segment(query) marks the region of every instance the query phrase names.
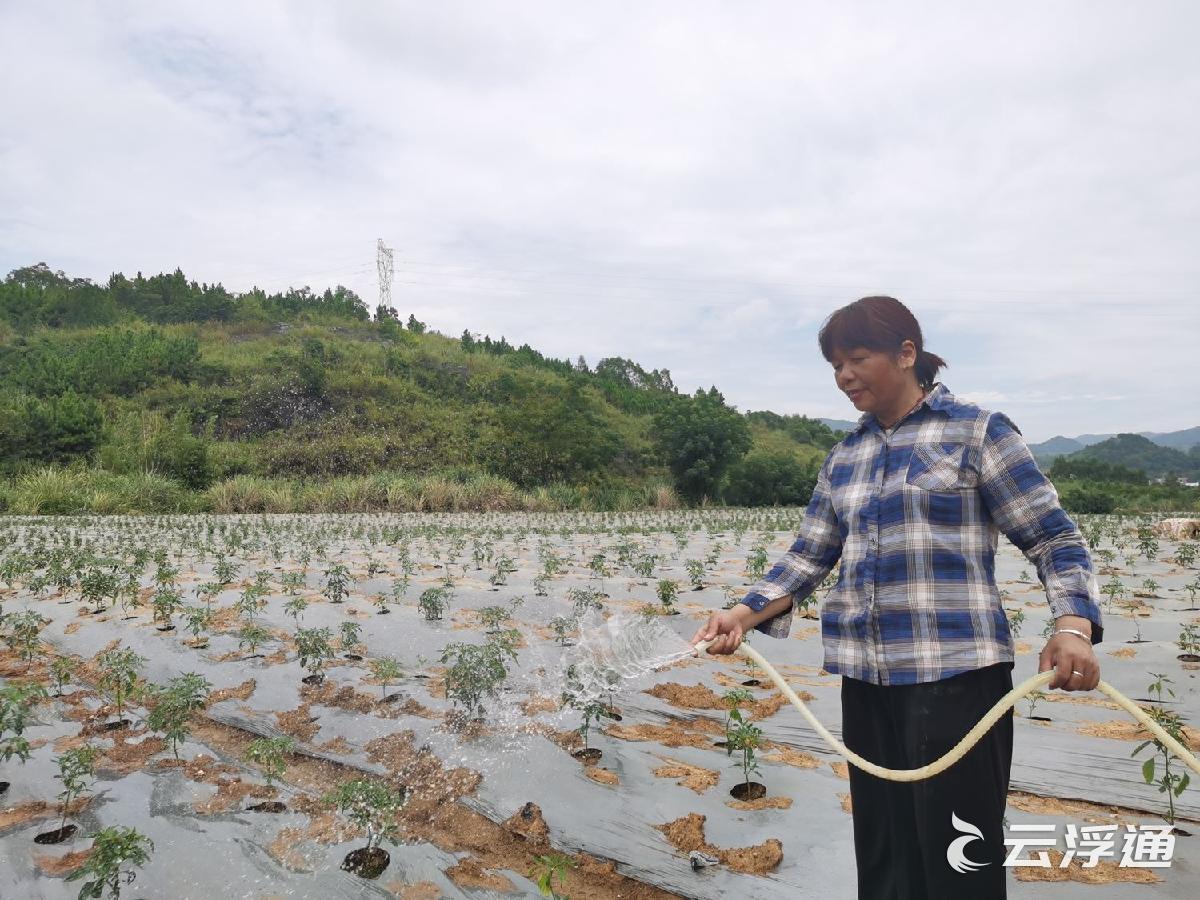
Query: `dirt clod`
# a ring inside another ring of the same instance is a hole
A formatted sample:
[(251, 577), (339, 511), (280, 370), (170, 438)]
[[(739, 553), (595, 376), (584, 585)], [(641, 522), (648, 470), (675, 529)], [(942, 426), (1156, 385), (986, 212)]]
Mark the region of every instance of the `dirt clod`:
[(751, 874), (761, 874), (776, 869), (783, 858), (782, 842), (775, 838), (769, 838), (761, 844), (752, 847), (724, 849), (713, 846), (705, 840), (704, 828), (706, 816), (695, 812), (668, 823), (654, 827), (663, 832), (669, 842), (683, 853), (689, 853), (693, 850), (698, 850), (717, 857), (725, 865), (735, 871)]

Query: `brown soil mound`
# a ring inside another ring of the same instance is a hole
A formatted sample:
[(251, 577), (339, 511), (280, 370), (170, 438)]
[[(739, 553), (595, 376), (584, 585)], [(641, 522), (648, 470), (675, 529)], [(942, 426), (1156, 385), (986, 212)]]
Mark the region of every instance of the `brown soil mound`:
[(515, 892), (515, 887), (509, 879), (496, 872), (486, 871), (477, 859), (469, 857), (460, 861), (454, 866), (444, 871), (448, 878), (461, 887), (469, 889), (480, 889), (504, 892)]
[(734, 809), (743, 810), (788, 809), (794, 804), (792, 798), (782, 797), (763, 797), (756, 800), (748, 801), (731, 800), (726, 801), (726, 805)]
[(54, 741), (53, 748), (57, 754), (80, 747), (89, 742), (91, 735), (83, 733), (72, 735), (63, 735)]
[(409, 697), (403, 704), (395, 707), (397, 712), (406, 715), (413, 715), (425, 718), (432, 719), (438, 718), (441, 714), (438, 711), (425, 706), (413, 698)]
[(674, 720), (663, 725), (649, 724), (629, 725), (611, 724), (601, 729), (605, 734), (618, 739), (634, 741), (654, 741), (669, 747), (689, 746), (706, 749), (712, 748), (713, 736), (724, 734), (721, 724), (702, 718), (698, 718), (690, 721)]
[(353, 748), (344, 737), (339, 736), (317, 746), (316, 749), (325, 752), (343, 755), (353, 752)]
[(166, 741), (152, 735), (134, 743), (119, 737), (111, 749), (107, 750), (97, 759), (96, 766), (97, 771), (102, 771), (123, 776), (139, 770), (146, 766), (150, 758), (166, 749)]
[[(643, 692), (663, 700), (675, 707), (687, 709), (698, 709), (727, 710), (727, 705), (722, 697), (704, 685), (685, 685), (669, 682), (656, 685)], [(760, 720), (775, 714), (788, 701), (778, 692), (767, 697), (751, 702), (744, 707), (750, 714), (753, 719)], [(799, 695), (806, 702), (814, 699), (812, 695), (802, 691)]]
[(654, 827), (663, 832), (671, 844), (684, 853), (698, 850), (717, 857), (730, 869), (749, 874), (762, 874), (776, 869), (783, 857), (782, 844), (778, 839), (770, 838), (762, 844), (753, 847), (726, 849), (718, 848), (706, 842), (704, 832), (706, 818), (703, 814), (691, 813), (674, 821)]
[(411, 884), (401, 881), (393, 881), (384, 885), (385, 889), (401, 900), (439, 900), (443, 895), (441, 889), (432, 882), (424, 881)]
[(653, 773), (656, 777), (679, 779), (678, 784), (700, 794), (716, 785), (719, 781), (720, 776), (718, 772), (697, 766), (672, 758), (659, 755), (667, 764), (654, 769)]
[(1046, 692), (1039, 702), (1064, 703), (1117, 710), (1122, 709), (1118, 705), (1100, 696), (1093, 696), (1076, 692), (1063, 693), (1059, 692)]
[(307, 703), (303, 703), (297, 709), (289, 711), (276, 711), (275, 714), (280, 728), (284, 733), (292, 736), (303, 742), (309, 742), (320, 729), (320, 724), (310, 720), (314, 718)]
[(829, 763), (830, 767), (838, 777), (844, 780), (849, 780), (849, 764), (844, 761), (835, 761)]
[(1152, 869), (1139, 867), (1122, 867), (1114, 860), (1099, 860), (1095, 867), (1085, 868), (1079, 858), (1073, 858), (1066, 868), (1059, 868), (1064, 853), (1051, 849), (1044, 850), (1050, 859), (1051, 867), (1018, 866), (1011, 869), (1017, 879), (1021, 881), (1056, 882), (1073, 881), (1088, 884), (1102, 884), (1122, 882), (1147, 884), (1158, 883), (1163, 879)]
[(1045, 797), (1020, 791), (1010, 791), (1007, 800), (1008, 805), (1021, 811), (1044, 816), (1061, 816), (1094, 824), (1136, 824), (1146, 814), (1135, 810), (1113, 805), (1101, 805), (1079, 800), (1067, 800), (1050, 797)]
[(763, 749), (767, 752), (761, 757), (764, 761), (781, 763), (800, 768), (818, 768), (820, 764), (819, 760), (811, 755), (787, 746), (771, 742), (763, 742)]
[(592, 780), (602, 784), (615, 786), (619, 784), (619, 778), (615, 772), (593, 765), (585, 767), (585, 774)]
[(1109, 655), (1116, 658), (1134, 658), (1137, 652), (1135, 648), (1121, 648), (1119, 649), (1109, 651)]
[(227, 699), (236, 699), (245, 701), (252, 695), (256, 688), (256, 679), (250, 679), (237, 686), (215, 690), (210, 693), (206, 708)]
[(55, 814), (54, 810), (44, 801), (30, 801), (11, 807), (0, 809), (0, 833), (12, 828), (45, 818)]
[(531, 801), (525, 804), (500, 826), (509, 832), (535, 845), (545, 845), (549, 839), (549, 830), (539, 806)]
[(360, 713), (369, 713), (374, 711), (380, 700), (373, 694), (360, 692), (350, 685), (337, 685), (329, 681), (324, 681), (316, 685), (304, 684), (299, 694), (306, 704), (317, 704), (344, 709)]
[(556, 712), (560, 707), (560, 703), (552, 698), (540, 696), (534, 696), (525, 701), (521, 706), (522, 711), (528, 716), (532, 716), (544, 712)]
[(852, 806), (852, 801), (851, 794), (847, 793), (839, 793), (838, 796), (841, 803), (841, 807), (846, 813), (851, 814), (853, 813)]
[[(1132, 719), (1124, 719), (1105, 722), (1093, 723), (1081, 726), (1077, 729), (1078, 733), (1120, 740), (1135, 741), (1143, 741), (1153, 737), (1140, 724)], [(1187, 726), (1183, 726), (1184, 742), (1189, 749), (1200, 750), (1200, 730)]]
[(278, 791), (273, 787), (236, 780), (217, 781), (217, 793), (210, 798), (194, 802), (193, 808), (198, 815), (211, 815), (225, 812), (239, 805), (244, 798), (269, 799), (277, 795)]
[(68, 853), (62, 856), (54, 856), (47, 854), (33, 854), (33, 861), (36, 868), (44, 875), (48, 877), (64, 877), (71, 874), (83, 866), (93, 851), (92, 847), (87, 849)]

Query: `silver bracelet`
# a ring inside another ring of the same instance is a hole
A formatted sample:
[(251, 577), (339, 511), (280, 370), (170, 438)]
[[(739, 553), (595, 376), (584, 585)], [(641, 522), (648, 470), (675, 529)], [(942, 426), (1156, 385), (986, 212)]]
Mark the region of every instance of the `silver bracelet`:
[(1064, 633), (1076, 635), (1086, 640), (1091, 645), (1092, 641), (1090, 636), (1080, 630), (1071, 628), (1059, 628), (1054, 631), (1053, 635), (1063, 634)]

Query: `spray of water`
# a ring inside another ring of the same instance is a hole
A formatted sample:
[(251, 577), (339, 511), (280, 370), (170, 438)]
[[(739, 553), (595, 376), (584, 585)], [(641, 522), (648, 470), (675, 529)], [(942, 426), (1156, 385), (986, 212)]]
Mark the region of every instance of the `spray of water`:
[(665, 625), (660, 618), (625, 614), (615, 615), (603, 621), (597, 613), (590, 612), (580, 620), (578, 643), (564, 652), (559, 662), (557, 678), (581, 701), (597, 700), (602, 696), (633, 688), (638, 681), (664, 666), (691, 655), (693, 647)]

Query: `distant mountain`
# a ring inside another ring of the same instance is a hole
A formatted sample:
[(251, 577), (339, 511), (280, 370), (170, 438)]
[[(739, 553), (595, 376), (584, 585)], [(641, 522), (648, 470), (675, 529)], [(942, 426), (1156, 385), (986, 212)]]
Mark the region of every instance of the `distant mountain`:
[(857, 420), (853, 421), (827, 418), (821, 418), (818, 420), (828, 426), (831, 430), (838, 431), (850, 431), (857, 427), (858, 423)]
[(1200, 426), (1173, 432), (1163, 433), (1145, 432), (1139, 433), (1160, 446), (1173, 448), (1185, 452), (1190, 451), (1192, 447), (1200, 444)]
[[(1038, 462), (1051, 462), (1056, 457), (1077, 452), (1085, 448), (1095, 446), (1122, 435), (1106, 434), (1084, 434), (1070, 438), (1062, 436), (1056, 436), (1046, 441), (1028, 445)], [(1144, 432), (1137, 434), (1158, 446), (1177, 450), (1185, 453), (1195, 446), (1200, 445), (1200, 426), (1168, 433)]]
[(1073, 453), (1083, 449), (1086, 445), (1077, 439), (1069, 438), (1062, 436), (1056, 436), (1046, 441), (1029, 445), (1030, 449), (1038, 459), (1051, 459), (1058, 456)]

